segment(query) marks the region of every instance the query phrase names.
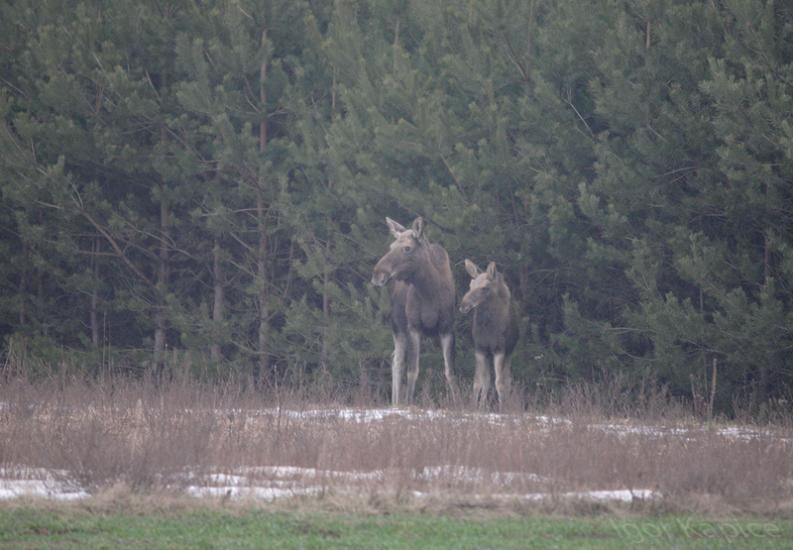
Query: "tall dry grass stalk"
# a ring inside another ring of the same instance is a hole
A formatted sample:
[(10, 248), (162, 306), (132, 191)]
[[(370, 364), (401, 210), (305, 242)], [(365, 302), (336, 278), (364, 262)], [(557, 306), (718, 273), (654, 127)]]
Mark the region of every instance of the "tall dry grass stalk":
[(8, 471), (41, 467), (94, 492), (121, 483), (139, 492), (179, 489), (215, 473), (244, 473), (252, 485), (273, 475), (273, 465), (310, 469), (325, 489), (369, 493), (408, 494), (412, 491), (454, 495), (514, 495), (612, 489), (654, 489), (670, 503), (706, 499), (739, 509), (757, 507), (777, 510), (793, 500), (793, 430), (787, 419), (778, 425), (726, 430), (718, 423), (705, 424), (687, 415), (681, 406), (663, 395), (649, 396), (641, 407), (630, 404), (609, 388), (572, 387), (567, 393), (527, 403), (512, 402), (514, 413), (504, 415), (480, 414), (470, 410), (416, 410), (409, 414), (380, 410), (376, 419), (350, 420), (347, 402), (359, 407), (381, 406), (358, 391), (296, 390), (255, 390), (251, 384), (206, 385), (185, 379), (157, 385), (149, 380), (109, 379), (101, 382), (55, 379), (37, 385), (16, 377), (0, 386), (0, 465)]

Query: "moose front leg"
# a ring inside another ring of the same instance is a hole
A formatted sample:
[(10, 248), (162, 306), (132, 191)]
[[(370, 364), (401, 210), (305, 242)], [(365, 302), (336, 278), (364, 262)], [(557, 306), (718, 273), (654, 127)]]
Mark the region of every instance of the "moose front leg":
[(474, 405), (481, 409), (486, 406), (490, 385), (490, 371), (487, 359), (487, 355), (483, 352), (475, 351), (475, 370), (473, 392)]
[(508, 359), (503, 352), (494, 354), (495, 383), (499, 401), (499, 409), (502, 413), (508, 399), (511, 385), (511, 371), (509, 357)]
[(420, 355), (421, 333), (417, 330), (411, 328), (409, 331), (409, 346), (408, 361), (407, 384), (407, 396), (406, 401), (410, 406), (413, 402), (416, 383), (419, 373), (420, 367), (419, 363)]
[(402, 332), (393, 334), (394, 346), (394, 350), (392, 358), (392, 396), (391, 400), (392, 406), (399, 406), (401, 399), (401, 385), (407, 348), (407, 335)]
[(445, 371), (445, 375), (451, 394), (452, 400), (455, 405), (459, 405), (459, 393), (454, 371), (454, 333), (447, 333), (440, 336)]

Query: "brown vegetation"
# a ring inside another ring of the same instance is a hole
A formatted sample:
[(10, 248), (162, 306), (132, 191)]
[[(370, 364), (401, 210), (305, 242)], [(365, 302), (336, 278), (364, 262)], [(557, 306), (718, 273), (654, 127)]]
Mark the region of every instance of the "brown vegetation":
[[(34, 384), (18, 379), (5, 382), (0, 389), (0, 464), (7, 472), (41, 467), (96, 494), (120, 484), (136, 492), (180, 491), (199, 481), (212, 484), (212, 474), (245, 474), (247, 484), (259, 485), (278, 477), (279, 486), (299, 487), (301, 483), (320, 487), (323, 494), (351, 494), (373, 498), (411, 498), (418, 493), (429, 499), (454, 500), (521, 498), (540, 492), (554, 495), (587, 490), (654, 490), (664, 505), (677, 506), (701, 502), (736, 510), (782, 510), (793, 500), (793, 431), (789, 422), (737, 428), (720, 423), (701, 423), (670, 403), (663, 409), (660, 397), (631, 417), (610, 415), (603, 405), (608, 394), (580, 387), (544, 406), (547, 416), (522, 411), (508, 415), (484, 414), (468, 410), (382, 409), (351, 408), (342, 401), (284, 392), (257, 393), (240, 385), (208, 386), (186, 381), (157, 385), (144, 381), (117, 380), (92, 384), (58, 381)], [(273, 465), (307, 469), (276, 474)]]

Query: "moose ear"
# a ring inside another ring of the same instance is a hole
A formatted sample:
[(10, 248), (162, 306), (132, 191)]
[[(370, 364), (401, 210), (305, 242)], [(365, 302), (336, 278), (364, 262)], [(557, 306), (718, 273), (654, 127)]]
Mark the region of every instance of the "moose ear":
[(495, 280), (497, 274), (495, 262), (492, 261), (488, 263), (487, 269), (487, 273), (490, 278)]
[(468, 273), (472, 279), (477, 277), (481, 272), (478, 266), (469, 259), (465, 259), (465, 268)]
[(386, 216), (386, 222), (388, 226), (390, 233), (397, 239), (400, 235), (400, 234), (407, 230), (406, 228), (397, 222)]
[(420, 239), (422, 237), (424, 228), (424, 219), (420, 216), (413, 221), (411, 228), (413, 231), (416, 239)]

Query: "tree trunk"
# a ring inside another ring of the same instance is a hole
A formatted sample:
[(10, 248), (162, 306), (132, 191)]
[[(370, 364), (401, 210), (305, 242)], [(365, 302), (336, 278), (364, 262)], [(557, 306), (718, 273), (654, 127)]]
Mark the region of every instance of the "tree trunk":
[[(766, 225), (763, 231), (763, 285), (767, 286), (772, 278), (771, 268), (771, 230), (770, 225)], [(764, 403), (768, 400), (769, 392), (769, 364), (761, 359), (759, 369), (758, 398), (760, 403)], [(763, 187), (764, 198), (765, 202), (765, 211), (766, 219), (770, 219), (771, 209), (769, 187), (767, 182)]]
[(26, 296), (27, 290), (27, 282), (28, 276), (27, 269), (28, 249), (27, 245), (23, 245), (23, 255), (22, 270), (20, 276), (18, 287), (18, 292), (17, 294), (19, 302), (19, 327), (22, 328), (27, 324), (27, 300)]
[[(214, 294), (212, 317), (213, 321), (216, 327), (223, 321), (224, 313), (224, 296), (223, 273), (221, 259), (221, 249), (217, 237), (214, 242), (213, 251), (213, 272)], [(213, 363), (219, 363), (222, 359), (222, 350), (216, 334), (210, 347), (210, 356)]]
[(400, 17), (398, 14), (395, 21), (394, 31), (393, 52), (393, 62), (392, 71), (396, 73), (398, 61), (399, 38), (400, 28)]
[(528, 93), (531, 91), (530, 85), (531, 83), (531, 69), (533, 65), (533, 53), (532, 42), (534, 34), (535, 24), (535, 7), (536, 2), (532, 0), (529, 5), (529, 15), (526, 46), (525, 61), (525, 74), (524, 79)]
[(168, 283), (168, 271), (169, 249), (168, 245), (169, 233), (169, 212), (167, 202), (162, 198), (160, 205), (160, 241), (156, 287), (155, 292), (156, 297), (155, 314), (155, 327), (153, 357), (155, 372), (159, 375), (163, 373), (165, 358), (166, 336), (166, 299)]
[(98, 309), (99, 277), (98, 257), (99, 247), (99, 238), (98, 236), (93, 239), (92, 256), (92, 269), (94, 280), (92, 287), (90, 302), (90, 317), (91, 337), (93, 348), (98, 349), (101, 344), (100, 339), (100, 331), (97, 307)]
[(320, 360), (320, 366), (323, 371), (327, 371), (328, 345), (328, 336), (330, 321), (330, 312), (331, 302), (329, 294), (330, 270), (328, 264), (329, 260), (326, 253), (324, 262), (323, 273), (322, 309), (323, 315), (322, 336)]
[[(324, 248), (323, 259), (323, 279), (322, 302), (323, 323), (322, 326), (322, 338), (320, 354), (320, 366), (323, 371), (327, 371), (328, 365), (328, 346), (329, 330), (331, 311), (331, 301), (329, 293), (329, 286), (331, 275), (331, 271), (329, 263), (332, 254), (330, 241), (329, 239)], [(334, 69), (331, 87), (331, 120), (335, 120), (336, 116), (336, 73)], [(400, 18), (397, 16), (395, 28), (394, 47), (394, 70), (396, 70), (397, 50), (399, 38)], [(327, 183), (330, 191), (333, 187), (333, 180), (329, 178)], [(333, 227), (329, 227), (328, 235), (333, 231)], [(326, 224), (330, 225), (331, 221), (326, 219)]]
[[(256, 209), (258, 229), (258, 249), (257, 266), (259, 321), (258, 338), (258, 357), (255, 377), (257, 381), (264, 377), (269, 375), (269, 330), (268, 275), (267, 268), (268, 242), (267, 223), (266, 219), (267, 211), (265, 201), (266, 178), (264, 173), (260, 173), (256, 188)], [(267, 147), (267, 96), (266, 89), (268, 60), (262, 62), (260, 69), (260, 98), (261, 120), (259, 126), (259, 152), (265, 154)], [(267, 40), (267, 28), (262, 31), (262, 47), (265, 47)]]
[(259, 380), (268, 375), (269, 361), (269, 317), (267, 257), (267, 242), (266, 213), (262, 189), (258, 187), (257, 192), (257, 200), (256, 204), (259, 236), (257, 264), (257, 275), (259, 318), (258, 341), (258, 357), (255, 378)]
[[(160, 240), (157, 271), (157, 278), (155, 286), (155, 325), (153, 358), (155, 371), (159, 378), (164, 372), (165, 364), (167, 360), (166, 354), (166, 301), (168, 286), (169, 241), (170, 237), (169, 229), (170, 221), (169, 207), (165, 197), (160, 197)], [(161, 95), (165, 95), (167, 83), (167, 72), (162, 72), (159, 90)], [(167, 138), (166, 128), (163, 124), (160, 128), (160, 142), (164, 143)], [(165, 182), (162, 182), (163, 188), (165, 188)]]
[(771, 276), (771, 266), (770, 264), (771, 260), (770, 239), (771, 241), (770, 232), (770, 228), (766, 228), (763, 235), (764, 246), (763, 253), (764, 279), (764, 284), (767, 284)]

